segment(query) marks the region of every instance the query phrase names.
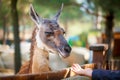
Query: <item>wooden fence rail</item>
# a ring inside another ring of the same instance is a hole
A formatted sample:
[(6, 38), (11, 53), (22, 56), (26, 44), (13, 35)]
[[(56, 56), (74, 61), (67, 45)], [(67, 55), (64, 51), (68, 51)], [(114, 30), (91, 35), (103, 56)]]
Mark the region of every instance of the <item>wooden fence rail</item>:
[[(70, 77), (75, 75), (74, 72), (72, 72), (70, 68), (66, 68), (61, 70), (56, 71), (46, 72), (38, 74), (20, 74), (19, 76), (19, 74), (7, 76), (2, 76), (1, 75), (0, 80), (59, 80)], [(92, 69), (96, 68), (96, 64), (87, 64), (80, 66), (83, 68), (92, 68)]]

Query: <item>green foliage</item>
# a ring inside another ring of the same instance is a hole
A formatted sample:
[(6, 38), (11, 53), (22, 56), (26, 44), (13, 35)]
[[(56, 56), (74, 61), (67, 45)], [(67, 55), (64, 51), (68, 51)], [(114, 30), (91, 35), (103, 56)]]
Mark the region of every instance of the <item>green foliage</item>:
[[(29, 5), (32, 4), (33, 4), (33, 5), (35, 9), (38, 13), (41, 16), (46, 18), (53, 17), (57, 12), (61, 6), (62, 2), (64, 5), (64, 7), (60, 18), (63, 22), (72, 20), (76, 19), (80, 19), (84, 16), (81, 15), (83, 14), (81, 10), (80, 12), (79, 6), (81, 5), (79, 4), (74, 0), (18, 0), (17, 8), (18, 10), (19, 17), (19, 21), (20, 25), (23, 25), (23, 23), (27, 25), (27, 24), (30, 25), (31, 25), (31, 21), (29, 15)], [(9, 0), (2, 0), (2, 6), (0, 6), (0, 15), (7, 15), (8, 18), (6, 19), (8, 20), (7, 23), (10, 24), (11, 24), (10, 15), (11, 17), (10, 12), (10, 5), (11, 1)], [(1, 21), (3, 21), (1, 17), (0, 21), (0, 25), (2, 25), (3, 22)]]
[(65, 7), (63, 10), (61, 17), (63, 21), (69, 20), (80, 19), (82, 17), (82, 13), (79, 8), (80, 7), (74, 6), (68, 6), (70, 7)]
[[(71, 20), (72, 18), (72, 21), (75, 17), (75, 19), (80, 18), (81, 13), (79, 8), (77, 4), (76, 6), (77, 2), (76, 4), (74, 0), (74, 4), (72, 0), (43, 0), (45, 1), (41, 0), (36, 0), (32, 2), (33, 5), (38, 13), (42, 16), (46, 17), (50, 17), (54, 16), (61, 6), (62, 2), (64, 5), (64, 7), (62, 12), (61, 19), (66, 21), (67, 20)], [(72, 5), (73, 4), (75, 5)]]
[(105, 14), (109, 11), (113, 11), (115, 16), (116, 21), (117, 20), (120, 20), (120, 10), (119, 12), (120, 6), (120, 1), (118, 0), (88, 0), (91, 1), (93, 4), (94, 2), (95, 8), (96, 11), (99, 7)]
[(84, 32), (80, 34), (76, 36), (75, 36), (72, 38), (68, 40), (68, 43), (72, 46), (85, 47), (86, 47), (87, 41), (87, 36), (88, 34)]
[(0, 9), (0, 26), (1, 24), (0, 28), (3, 27), (4, 23), (4, 18), (8, 19), (7, 20), (7, 24), (9, 22), (10, 16), (10, 0), (1, 0)]
[(120, 6), (120, 1), (118, 0), (90, 0), (93, 1), (96, 6), (96, 7), (100, 7), (105, 11), (111, 10), (118, 11), (120, 7), (119, 4)]

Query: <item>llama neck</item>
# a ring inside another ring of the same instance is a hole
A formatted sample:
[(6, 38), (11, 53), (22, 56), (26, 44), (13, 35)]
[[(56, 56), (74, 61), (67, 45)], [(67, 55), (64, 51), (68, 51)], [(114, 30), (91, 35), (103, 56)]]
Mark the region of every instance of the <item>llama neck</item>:
[(42, 72), (49, 71), (49, 66), (48, 61), (49, 55), (47, 51), (39, 47), (38, 49), (36, 38), (36, 36), (37, 32), (36, 34), (37, 30), (36, 32), (37, 28), (35, 28), (32, 35), (32, 41), (31, 48), (31, 52), (30, 56), (31, 54), (30, 61), (30, 68), (29, 66), (30, 70), (29, 68), (29, 73), (38, 73)]
[(35, 48), (33, 57), (32, 62), (32, 73), (38, 73), (45, 72), (49, 71), (49, 65), (48, 61), (49, 53), (45, 50), (39, 48)]

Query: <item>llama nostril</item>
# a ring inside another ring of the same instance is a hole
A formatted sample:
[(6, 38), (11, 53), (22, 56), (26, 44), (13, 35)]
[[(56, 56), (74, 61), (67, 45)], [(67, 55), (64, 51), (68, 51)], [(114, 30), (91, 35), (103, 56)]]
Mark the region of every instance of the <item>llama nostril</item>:
[(67, 44), (64, 48), (64, 51), (68, 53), (72, 52), (71, 51), (71, 47), (68, 45)]

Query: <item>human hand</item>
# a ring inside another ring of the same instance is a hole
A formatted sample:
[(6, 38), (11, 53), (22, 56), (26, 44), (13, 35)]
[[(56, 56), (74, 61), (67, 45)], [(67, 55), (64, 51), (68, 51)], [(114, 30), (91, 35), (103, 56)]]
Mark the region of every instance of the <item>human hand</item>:
[(73, 64), (71, 68), (71, 70), (77, 74), (82, 76), (86, 76), (91, 77), (92, 75), (92, 69), (88, 68), (85, 69), (81, 68), (82, 67), (78, 64)]

